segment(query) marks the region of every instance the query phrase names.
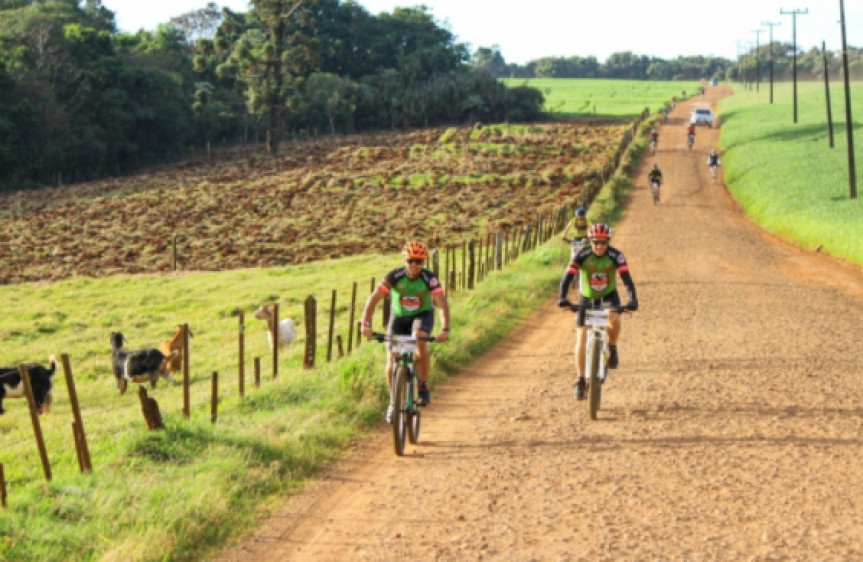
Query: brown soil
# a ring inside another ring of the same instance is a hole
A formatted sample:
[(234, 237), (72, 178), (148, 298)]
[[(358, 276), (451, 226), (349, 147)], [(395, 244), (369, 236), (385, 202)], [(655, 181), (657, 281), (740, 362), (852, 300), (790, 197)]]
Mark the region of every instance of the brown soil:
[[(621, 364), (606, 383), (598, 421), (589, 420), (585, 403), (573, 400), (573, 315), (556, 308), (554, 297), (488, 355), (433, 394), (434, 403), (424, 411), (421, 440), (401, 458), (394, 455), (389, 427), (383, 427), (304, 493), (290, 499), (248, 539), (217, 556), (216, 560), (782, 560), (851, 560), (863, 558), (863, 393), (859, 330), (863, 322), (863, 277), (858, 270), (776, 241), (748, 222), (737, 210), (720, 179), (712, 184), (705, 161), (709, 148), (717, 146), (718, 129), (699, 128), (694, 150), (686, 150), (684, 127), (691, 106), (729, 94), (722, 88), (708, 88), (707, 96), (679, 104), (661, 128), (658, 154), (643, 161), (624, 219), (616, 229), (614, 244), (628, 256), (642, 309), (626, 318), (620, 345)], [(666, 177), (661, 205), (653, 206), (644, 178), (651, 162), (658, 162)]]

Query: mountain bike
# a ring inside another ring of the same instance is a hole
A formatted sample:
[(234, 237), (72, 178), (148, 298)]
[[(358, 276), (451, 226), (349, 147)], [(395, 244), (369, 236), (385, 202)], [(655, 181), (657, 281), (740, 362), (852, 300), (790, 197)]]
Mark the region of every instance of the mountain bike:
[(687, 139), (687, 143), (688, 147), (691, 150), (693, 148), (695, 136), (694, 134), (689, 134)]
[(656, 139), (651, 139), (650, 143), (652, 155), (655, 155), (657, 148), (658, 140)]
[(629, 311), (625, 306), (612, 306), (597, 299), (590, 301), (585, 305), (567, 302), (560, 305), (564, 308), (569, 308), (572, 312), (579, 313), (584, 307), (585, 315), (585, 326), (587, 326), (584, 373), (587, 385), (589, 415), (592, 420), (596, 420), (600, 407), (602, 386), (607, 377), (608, 367), (608, 360), (610, 355), (608, 329), (610, 325), (610, 313), (615, 312), (619, 314)]
[(710, 166), (711, 170), (711, 177), (713, 182), (715, 182), (717, 178), (718, 174), (718, 165), (712, 165)]
[(395, 451), (398, 456), (403, 456), (406, 436), (411, 444), (416, 444), (419, 439), (421, 420), (421, 411), (417, 400), (419, 381), (416, 375), (416, 369), (414, 359), (418, 341), (435, 342), (435, 337), (429, 336), (419, 338), (406, 335), (389, 335), (382, 333), (373, 333), (370, 339), (380, 342), (390, 342), (389, 352), (396, 354), (390, 376), (390, 402), (394, 410), (392, 422)]
[(564, 241), (571, 244), (571, 260), (584, 248), (587, 243), (586, 237), (579, 237), (581, 238), (565, 239), (564, 237)]
[(660, 202), (660, 195), (659, 191), (660, 187), (660, 182), (654, 180), (650, 180), (650, 184), (651, 196), (653, 200), (654, 206)]

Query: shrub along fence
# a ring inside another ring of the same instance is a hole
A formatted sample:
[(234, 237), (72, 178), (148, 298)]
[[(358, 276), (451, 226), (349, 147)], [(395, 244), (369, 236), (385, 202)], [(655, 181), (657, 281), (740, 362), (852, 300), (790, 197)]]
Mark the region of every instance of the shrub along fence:
[[(529, 224), (434, 249), (431, 254), (431, 268), (442, 281), (448, 295), (472, 289), (495, 270), (501, 270), (523, 253), (539, 247), (565, 226), (577, 206), (589, 207), (621, 164), (621, 159), (648, 115), (646, 109), (623, 137), (614, 156), (601, 171), (602, 185), (584, 187), (579, 200), (563, 205), (553, 212), (541, 213)], [(358, 282), (352, 282), (346, 334), (336, 334), (337, 291), (333, 290), (330, 296), (325, 345), (327, 362), (344, 357), (361, 344), (360, 323), (357, 319), (358, 308), (365, 303), (358, 300)], [(73, 415), (72, 436), (81, 473), (93, 471), (85, 432), (68, 355), (62, 353), (61, 358)], [(318, 299), (310, 295), (303, 303), (305, 332), (302, 364), (305, 369), (315, 369), (318, 350)], [(19, 369), (24, 380), (36, 444), (46, 480), (51, 480), (52, 473), (26, 366), (20, 364)], [(183, 324), (182, 343), (183, 399), (182, 414), (187, 420), (191, 417), (189, 325)], [(144, 386), (139, 386), (139, 395), (142, 413), (148, 429), (153, 430), (163, 427), (162, 417), (157, 401), (148, 395)], [(241, 310), (238, 314), (238, 364), (237, 375), (238, 393), (241, 400), (245, 397), (245, 314)], [(210, 412), (211, 424), (218, 421), (219, 373), (215, 371), (211, 373)], [(0, 505), (6, 508), (7, 494), (4, 466), (0, 461)], [(279, 345), (272, 345), (272, 379), (278, 378), (279, 358)], [(254, 386), (259, 388), (261, 379), (261, 357), (253, 357)], [(279, 304), (273, 303), (275, 333), (271, 340), (278, 343)], [(389, 304), (387, 300), (381, 310), (381, 323), (388, 324)], [(376, 288), (376, 279), (370, 278), (369, 293)]]

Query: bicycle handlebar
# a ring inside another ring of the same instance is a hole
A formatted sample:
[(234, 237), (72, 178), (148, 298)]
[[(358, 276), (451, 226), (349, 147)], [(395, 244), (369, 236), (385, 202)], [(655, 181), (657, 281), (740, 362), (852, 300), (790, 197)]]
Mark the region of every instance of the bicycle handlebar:
[(558, 304), (562, 308), (567, 308), (573, 312), (579, 312), (582, 310), (609, 310), (621, 314), (636, 311), (624, 305), (613, 305), (606, 303), (602, 303), (599, 309), (595, 308), (592, 304), (583, 305), (578, 303), (573, 303), (569, 301), (567, 301)]
[(437, 342), (436, 336), (423, 336), (417, 337), (405, 335), (394, 335), (390, 336), (389, 334), (377, 332), (374, 332), (368, 339), (377, 341), (382, 343), (389, 341), (397, 341), (401, 342), (414, 343), (418, 341), (433, 342)]

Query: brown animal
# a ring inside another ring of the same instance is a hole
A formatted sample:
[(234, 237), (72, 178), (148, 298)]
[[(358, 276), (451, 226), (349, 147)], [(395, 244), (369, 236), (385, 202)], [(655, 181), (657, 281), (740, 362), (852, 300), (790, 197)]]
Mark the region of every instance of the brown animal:
[[(184, 325), (178, 324), (175, 333), (172, 338), (164, 340), (160, 345), (159, 349), (164, 355), (169, 357), (165, 364), (164, 369), (169, 373), (178, 373), (182, 367), (183, 349), (183, 341), (182, 334)], [(189, 328), (188, 336), (193, 338), (193, 334)], [(175, 355), (173, 352), (177, 352)]]

